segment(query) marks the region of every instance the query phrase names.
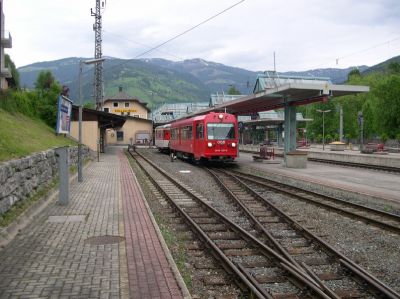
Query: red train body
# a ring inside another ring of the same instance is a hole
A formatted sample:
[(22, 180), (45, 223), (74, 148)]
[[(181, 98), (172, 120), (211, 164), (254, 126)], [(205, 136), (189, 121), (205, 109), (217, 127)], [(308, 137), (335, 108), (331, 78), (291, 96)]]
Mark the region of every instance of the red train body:
[(237, 157), (238, 149), (238, 126), (236, 116), (226, 113), (219, 113), (211, 112), (211, 113), (177, 121), (171, 124), (170, 150), (175, 156), (196, 160), (211, 160), (232, 161)]

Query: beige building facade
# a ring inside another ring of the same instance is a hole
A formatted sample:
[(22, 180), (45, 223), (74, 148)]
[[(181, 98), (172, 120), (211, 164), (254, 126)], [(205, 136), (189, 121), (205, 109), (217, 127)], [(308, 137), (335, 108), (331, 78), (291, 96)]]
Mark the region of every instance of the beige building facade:
[(118, 93), (112, 97), (105, 100), (103, 104), (103, 112), (123, 116), (127, 119), (121, 128), (106, 129), (105, 139), (106, 137), (105, 144), (149, 144), (152, 139), (152, 132), (153, 126), (152, 121), (148, 119), (150, 111), (146, 104), (137, 99), (126, 94), (120, 86), (118, 92)]

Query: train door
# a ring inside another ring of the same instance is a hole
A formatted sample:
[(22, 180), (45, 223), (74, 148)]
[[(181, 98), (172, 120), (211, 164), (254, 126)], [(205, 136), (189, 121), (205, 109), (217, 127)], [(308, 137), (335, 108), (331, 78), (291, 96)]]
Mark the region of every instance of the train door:
[(204, 155), (204, 124), (201, 122), (196, 122), (195, 136), (194, 141), (194, 148), (195, 158), (198, 158)]

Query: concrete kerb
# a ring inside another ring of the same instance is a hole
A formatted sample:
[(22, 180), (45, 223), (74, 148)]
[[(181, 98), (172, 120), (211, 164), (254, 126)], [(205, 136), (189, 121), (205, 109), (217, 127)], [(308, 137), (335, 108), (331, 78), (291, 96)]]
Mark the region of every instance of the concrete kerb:
[[(57, 186), (50, 190), (44, 198), (36, 202), (16, 218), (11, 224), (6, 227), (0, 229), (0, 248), (4, 247), (15, 238), (16, 235), (23, 229), (39, 214), (59, 195), (59, 191), (55, 189), (59, 187)], [(78, 177), (78, 173), (74, 173), (69, 179), (70, 183)], [(85, 165), (84, 168), (85, 169), (93, 162), (91, 161)]]
[(158, 238), (164, 251), (169, 264), (180, 288), (181, 288), (183, 297), (186, 299), (190, 299), (192, 298), (182, 277), (178, 269), (170, 251), (164, 239), (160, 229), (153, 215), (149, 205), (148, 204), (143, 192), (137, 179), (135, 173), (133, 176), (135, 180), (135, 183), (139, 186), (139, 190), (144, 200), (144, 203), (148, 212), (150, 216), (150, 218), (156, 231)]
[(348, 200), (354, 200), (367, 202), (375, 205), (378, 203), (382, 205), (389, 205), (396, 209), (400, 208), (400, 202), (396, 199), (385, 197), (384, 195), (380, 196), (374, 195), (367, 193), (347, 189), (342, 186), (325, 184), (314, 180), (307, 180), (303, 178), (294, 176), (290, 176), (274, 172), (269, 170), (259, 169), (260, 171), (268, 174), (268, 178), (279, 183), (287, 184), (294, 187), (303, 188), (310, 191), (315, 192), (322, 195), (330, 196), (341, 199)]

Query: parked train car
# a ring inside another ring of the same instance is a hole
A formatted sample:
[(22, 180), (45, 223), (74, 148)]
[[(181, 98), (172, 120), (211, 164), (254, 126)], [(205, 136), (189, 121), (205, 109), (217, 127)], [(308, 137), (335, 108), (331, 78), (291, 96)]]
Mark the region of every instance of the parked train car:
[(238, 151), (238, 126), (236, 116), (226, 113), (219, 113), (211, 112), (211, 113), (177, 121), (172, 123), (170, 128), (171, 130), (170, 147), (171, 155), (189, 159), (196, 161), (203, 160), (209, 160), (232, 161), (237, 157)]
[(155, 130), (155, 145), (161, 153), (162, 152), (169, 152), (170, 134), (170, 130), (171, 124), (167, 124), (165, 125), (156, 127)]

